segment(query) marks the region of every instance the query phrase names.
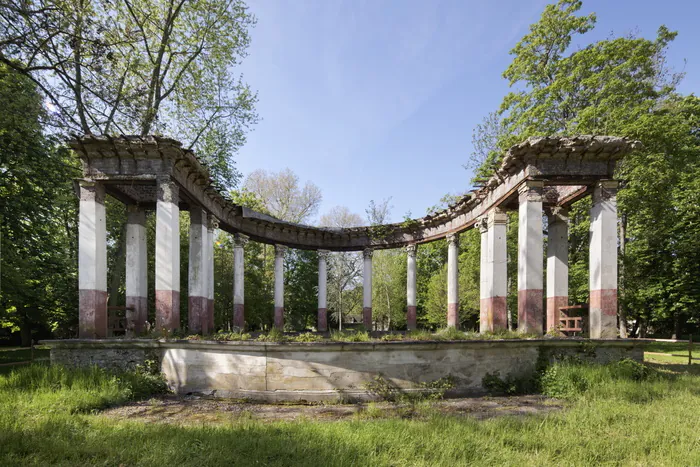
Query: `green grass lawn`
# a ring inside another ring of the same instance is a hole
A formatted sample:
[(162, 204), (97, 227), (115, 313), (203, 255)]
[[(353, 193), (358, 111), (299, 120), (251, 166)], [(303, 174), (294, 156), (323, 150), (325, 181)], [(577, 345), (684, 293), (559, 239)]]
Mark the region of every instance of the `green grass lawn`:
[[(0, 365), (4, 364), (30, 361), (32, 358), (32, 352), (30, 348), (10, 347), (0, 347)], [(50, 351), (48, 347), (40, 346), (34, 347), (34, 359), (48, 359), (50, 356)]]
[(240, 465), (310, 465), (314, 466), (434, 465), (700, 465), (700, 371), (700, 365), (694, 365), (690, 374), (684, 366), (618, 364), (605, 366), (560, 365), (550, 368), (542, 378), (543, 390), (567, 400), (567, 409), (546, 415), (501, 417), (482, 421), (466, 416), (447, 416), (427, 411), (421, 419), (357, 419), (338, 421), (263, 422), (241, 417), (214, 424), (147, 423), (136, 421), (119, 421), (100, 415), (99, 409), (144, 397), (163, 388), (156, 377), (131, 373), (115, 376), (96, 369), (79, 371), (41, 365), (21, 366), (0, 377), (0, 465), (165, 465), (169, 466)]

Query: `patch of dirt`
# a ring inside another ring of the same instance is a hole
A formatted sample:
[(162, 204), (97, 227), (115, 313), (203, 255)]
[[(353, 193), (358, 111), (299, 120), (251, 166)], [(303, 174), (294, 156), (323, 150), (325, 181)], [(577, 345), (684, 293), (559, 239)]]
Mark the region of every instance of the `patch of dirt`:
[(394, 404), (385, 402), (366, 404), (266, 404), (235, 400), (217, 399), (195, 396), (171, 396), (132, 403), (102, 411), (103, 416), (121, 420), (125, 419), (156, 423), (213, 423), (246, 420), (273, 421), (313, 420), (318, 421), (333, 421), (353, 418), (366, 419), (393, 418), (424, 418), (437, 413), (460, 416), (469, 416), (481, 419), (512, 415), (544, 414), (560, 410), (565, 406), (561, 401), (540, 396), (493, 397), (450, 399), (414, 405), (404, 404)]

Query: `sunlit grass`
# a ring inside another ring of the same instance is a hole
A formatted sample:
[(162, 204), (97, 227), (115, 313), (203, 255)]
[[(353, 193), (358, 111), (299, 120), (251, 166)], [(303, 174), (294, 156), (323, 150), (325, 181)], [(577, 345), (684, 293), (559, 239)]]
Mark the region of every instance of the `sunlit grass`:
[(205, 424), (150, 423), (113, 420), (92, 411), (147, 395), (148, 387), (137, 374), (114, 376), (99, 370), (70, 370), (34, 365), (0, 378), (0, 465), (306, 465), (343, 466), (360, 465), (608, 465), (700, 465), (700, 405), (700, 377), (685, 373), (684, 368), (674, 365), (675, 373), (644, 369), (629, 363), (604, 366), (560, 365), (551, 370), (549, 391), (558, 387), (559, 395), (569, 401), (565, 410), (547, 415), (503, 417), (480, 421), (468, 416), (444, 415), (425, 404), (418, 419), (402, 419), (400, 410), (387, 419), (374, 404), (350, 420), (330, 422), (304, 420), (293, 422), (262, 422), (243, 417)]

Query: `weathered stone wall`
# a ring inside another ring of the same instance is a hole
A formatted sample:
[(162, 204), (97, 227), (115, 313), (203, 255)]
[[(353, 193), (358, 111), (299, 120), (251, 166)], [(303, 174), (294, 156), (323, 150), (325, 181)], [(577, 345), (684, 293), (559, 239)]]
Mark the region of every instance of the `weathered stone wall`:
[(532, 373), (539, 363), (556, 361), (566, 357), (602, 363), (629, 357), (642, 362), (644, 341), (624, 340), (563, 340), (539, 339), (533, 340), (435, 342), (321, 343), (301, 343), (279, 344), (252, 342), (214, 342), (123, 340), (91, 340), (49, 341), (52, 363), (74, 366), (97, 365), (108, 368), (128, 368), (152, 358), (158, 358), (163, 372), (171, 388), (178, 394), (196, 393), (218, 397), (242, 397), (267, 401), (304, 400), (311, 401), (372, 399), (365, 385), (378, 375), (402, 390), (416, 390), (420, 384), (451, 376), (457, 386), (448, 395), (458, 396), (485, 394), (481, 381), (487, 373), (503, 376), (524, 377)]

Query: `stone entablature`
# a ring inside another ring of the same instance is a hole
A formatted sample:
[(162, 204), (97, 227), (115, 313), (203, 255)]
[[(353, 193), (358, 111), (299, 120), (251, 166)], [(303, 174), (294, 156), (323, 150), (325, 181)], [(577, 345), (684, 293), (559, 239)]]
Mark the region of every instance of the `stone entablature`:
[(112, 369), (125, 369), (156, 358), (170, 387), (178, 394), (191, 393), (223, 398), (247, 398), (266, 401), (335, 401), (370, 400), (377, 397), (366, 390), (366, 385), (378, 375), (402, 391), (415, 391), (423, 384), (450, 376), (456, 385), (446, 396), (484, 395), (483, 378), (488, 374), (518, 378), (529, 377), (543, 359), (550, 362), (566, 356), (574, 356), (582, 360), (603, 363), (629, 358), (643, 361), (643, 347), (650, 341), (640, 340), (593, 340), (535, 339), (434, 342), (290, 343), (141, 340), (131, 340), (78, 340), (44, 341), (51, 349), (51, 363), (71, 366), (99, 366)]
[(404, 223), (389, 224), (381, 227), (325, 228), (289, 223), (235, 204), (227, 196), (212, 180), (206, 167), (176, 140), (157, 136), (140, 137), (130, 136), (113, 137), (88, 135), (68, 142), (83, 160), (84, 178), (103, 182), (108, 193), (128, 204), (138, 204), (146, 208), (155, 206), (157, 197), (156, 180), (171, 176), (180, 186), (179, 195), (182, 209), (197, 203), (220, 220), (220, 228), (231, 233), (242, 233), (257, 241), (303, 249), (325, 249), (333, 251), (360, 251), (366, 248), (395, 248), (432, 241), (474, 227), (477, 219), (495, 207), (510, 207), (517, 202), (518, 187), (527, 180), (544, 180), (544, 205), (567, 205), (590, 192), (596, 181), (612, 178), (616, 161), (632, 150), (640, 146), (639, 142), (624, 138), (604, 136), (550, 137), (533, 137), (511, 148), (494, 174), (480, 189), (467, 195), (446, 210)]

